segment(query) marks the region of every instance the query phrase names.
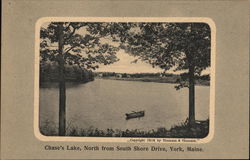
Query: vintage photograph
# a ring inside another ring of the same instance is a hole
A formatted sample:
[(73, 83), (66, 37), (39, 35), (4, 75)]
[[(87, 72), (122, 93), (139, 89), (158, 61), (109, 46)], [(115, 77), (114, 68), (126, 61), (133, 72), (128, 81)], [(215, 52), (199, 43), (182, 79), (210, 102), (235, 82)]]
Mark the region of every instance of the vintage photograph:
[(163, 0), (152, 1), (148, 0), (106, 0), (102, 1), (98, 0), (49, 0), (44, 1), (32, 0), (3, 0), (3, 14), (1, 57), (1, 152), (0, 159), (127, 159), (249, 159), (249, 27), (249, 1), (221, 0), (210, 1), (192, 0), (183, 1)]
[(48, 21), (40, 26), (39, 40), (40, 44), (39, 67), (39, 130), (42, 135), (47, 136), (90, 137), (138, 137), (169, 138), (205, 138), (210, 132), (210, 90), (211, 68), (211, 28), (206, 22), (92, 22)]

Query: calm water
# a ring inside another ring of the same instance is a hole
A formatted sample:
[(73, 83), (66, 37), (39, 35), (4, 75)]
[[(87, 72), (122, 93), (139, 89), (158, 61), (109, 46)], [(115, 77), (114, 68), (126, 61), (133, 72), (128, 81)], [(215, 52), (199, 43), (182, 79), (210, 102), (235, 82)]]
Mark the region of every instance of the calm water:
[[(111, 80), (95, 79), (95, 81), (80, 85), (67, 87), (66, 114), (67, 124), (73, 126), (80, 128), (87, 128), (92, 127), (100, 129), (105, 129), (109, 128), (118, 129), (138, 129), (143, 130), (156, 129), (160, 127), (170, 128), (172, 125), (176, 125), (184, 121), (188, 115), (188, 89), (183, 89), (176, 91), (173, 84), (148, 82), (125, 81)], [(58, 122), (58, 115), (59, 109), (58, 105), (59, 101), (59, 93), (58, 88), (40, 88), (40, 122), (47, 120), (51, 121), (57, 124)], [(209, 101), (209, 87), (201, 86), (196, 86), (195, 90), (196, 92), (196, 119), (203, 120), (208, 119)], [(125, 113), (129, 113), (133, 111), (139, 111), (144, 109), (145, 113), (145, 117), (135, 119), (125, 120)]]

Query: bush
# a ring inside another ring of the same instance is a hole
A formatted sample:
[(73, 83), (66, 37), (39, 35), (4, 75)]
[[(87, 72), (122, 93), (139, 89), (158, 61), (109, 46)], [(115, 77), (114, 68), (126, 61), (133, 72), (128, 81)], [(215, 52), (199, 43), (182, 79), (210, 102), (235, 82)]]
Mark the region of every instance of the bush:
[[(67, 129), (66, 133), (66, 136), (92, 137), (146, 137), (151, 138), (149, 137), (160, 138), (203, 138), (207, 136), (209, 131), (209, 119), (208, 119), (204, 121), (196, 121), (195, 125), (191, 127), (189, 125), (187, 120), (178, 125), (172, 126), (169, 130), (163, 127), (159, 128), (156, 130), (153, 129), (148, 131), (144, 131), (136, 129), (128, 130), (127, 128), (125, 131), (118, 129), (111, 129), (109, 128), (105, 130), (101, 130), (97, 128), (92, 127), (92, 126), (86, 129), (79, 129), (78, 127), (70, 125), (69, 123)], [(43, 135), (48, 136), (57, 136), (58, 134), (58, 127), (53, 123), (47, 120), (40, 126), (40, 130)]]

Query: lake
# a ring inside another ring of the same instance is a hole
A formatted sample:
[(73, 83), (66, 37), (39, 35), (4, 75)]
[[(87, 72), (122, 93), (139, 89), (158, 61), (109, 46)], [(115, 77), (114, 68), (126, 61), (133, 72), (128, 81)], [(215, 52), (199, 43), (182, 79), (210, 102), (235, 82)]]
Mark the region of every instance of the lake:
[[(93, 81), (85, 84), (73, 85), (67, 86), (66, 95), (66, 117), (67, 125), (85, 129), (92, 127), (100, 129), (105, 129), (109, 128), (116, 129), (132, 129), (147, 130), (156, 129), (162, 127), (169, 128), (174, 125), (177, 125), (184, 121), (188, 116), (188, 89), (184, 88), (179, 90), (174, 89), (175, 84), (150, 82), (130, 81), (96, 79)], [(58, 88), (40, 88), (39, 115), (40, 123), (43, 123), (46, 119), (58, 125), (59, 101), (59, 92)], [(204, 120), (208, 118), (209, 114), (209, 86), (196, 86), (195, 89), (196, 120)], [(129, 113), (133, 111), (140, 111), (145, 110), (145, 116), (140, 118), (126, 120), (125, 113)]]

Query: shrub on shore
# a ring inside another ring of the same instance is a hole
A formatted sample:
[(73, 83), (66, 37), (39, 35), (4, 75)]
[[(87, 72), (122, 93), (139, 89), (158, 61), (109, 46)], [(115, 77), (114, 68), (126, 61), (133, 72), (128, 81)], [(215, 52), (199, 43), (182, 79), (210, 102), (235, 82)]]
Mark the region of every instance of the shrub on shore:
[[(111, 129), (101, 130), (97, 128), (91, 127), (90, 127), (86, 129), (81, 129), (77, 127), (73, 126), (69, 126), (67, 127), (66, 136), (88, 137), (146, 137), (151, 138), (149, 137), (158, 138), (203, 138), (207, 136), (209, 131), (209, 119), (202, 121), (196, 121), (195, 125), (191, 127), (188, 125), (187, 121), (182, 123), (179, 125), (172, 126), (169, 130), (163, 127), (155, 130), (153, 129), (148, 131), (144, 131), (136, 129), (129, 130), (129, 129), (124, 130), (116, 129)], [(55, 125), (51, 122), (46, 121), (40, 126), (40, 130), (43, 135), (48, 136), (57, 136), (58, 134), (58, 126)]]

